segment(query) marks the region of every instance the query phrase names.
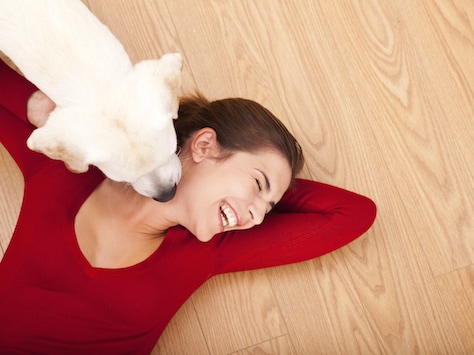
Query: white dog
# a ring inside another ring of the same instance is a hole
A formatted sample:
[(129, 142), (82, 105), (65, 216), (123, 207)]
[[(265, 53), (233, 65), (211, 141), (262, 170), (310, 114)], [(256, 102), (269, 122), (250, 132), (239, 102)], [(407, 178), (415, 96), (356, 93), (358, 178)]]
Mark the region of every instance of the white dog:
[(133, 65), (123, 47), (110, 31), (78, 0), (0, 0), (0, 50), (10, 57), (27, 78), (54, 101), (57, 107), (51, 114), (45, 126), (34, 131), (27, 142), (29, 148), (43, 153), (54, 159), (62, 159), (73, 172), (85, 172), (90, 164), (98, 167), (105, 175), (114, 180), (128, 182), (141, 194), (163, 201), (172, 198), (181, 173), (181, 166), (176, 153), (176, 136), (172, 120), (177, 117), (181, 84), (181, 74), (182, 60), (180, 54), (166, 54), (159, 60), (149, 60)]

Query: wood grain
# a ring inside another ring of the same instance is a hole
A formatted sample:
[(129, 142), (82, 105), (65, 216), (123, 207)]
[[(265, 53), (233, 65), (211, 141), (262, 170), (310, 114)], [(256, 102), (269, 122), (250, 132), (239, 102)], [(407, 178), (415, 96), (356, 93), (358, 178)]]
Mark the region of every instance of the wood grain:
[(288, 336), (282, 336), (262, 343), (240, 351), (231, 354), (234, 355), (267, 355), (272, 354), (289, 355), (293, 355), (294, 353), (291, 347)]
[[(287, 331), (277, 303), (270, 284), (264, 271), (220, 275), (211, 280), (198, 290), (192, 299), (206, 339), (211, 354), (225, 354), (240, 350), (286, 334)], [(218, 294), (214, 291), (219, 288)]]
[(439, 285), (442, 290), (448, 311), (452, 313), (456, 329), (459, 333), (464, 343), (467, 354), (474, 354), (474, 321), (474, 304), (473, 300), (474, 290), (474, 266), (457, 270), (447, 274), (441, 275), (437, 278)]
[(0, 260), (2, 259), (5, 252), (10, 241), (20, 210), (24, 184), (22, 175), (15, 163), (4, 147), (0, 143)]
[[(378, 217), (374, 226), (366, 235), (343, 248), (319, 259), (288, 266), (216, 277), (195, 293), (175, 316), (156, 346), (154, 353), (169, 354), (473, 354), (474, 260), (474, 147), (474, 2), (462, 0), (335, 0), (262, 1), (178, 0), (87, 0), (86, 4), (120, 39), (134, 61), (160, 57), (163, 53), (179, 51), (183, 55), (185, 93), (198, 89), (211, 98), (242, 96), (257, 100), (272, 110), (295, 134), (306, 152), (307, 164), (302, 176), (347, 188), (371, 196), (378, 204)], [(18, 214), (22, 193), (22, 177), (3, 148), (0, 152), (0, 239), (2, 251), (6, 248)]]

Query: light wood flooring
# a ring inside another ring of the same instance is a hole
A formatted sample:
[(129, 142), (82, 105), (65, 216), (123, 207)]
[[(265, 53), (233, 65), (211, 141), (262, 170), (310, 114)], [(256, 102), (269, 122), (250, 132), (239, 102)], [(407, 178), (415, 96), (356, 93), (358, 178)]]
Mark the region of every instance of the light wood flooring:
[[(372, 229), (362, 237), (344, 248), (312, 261), (264, 270), (224, 275), (210, 280), (189, 299), (171, 322), (155, 348), (157, 354), (474, 354), (474, 1), (463, 0), (87, 0), (91, 9), (121, 40), (134, 60), (157, 57), (167, 52), (182, 52), (185, 61), (184, 76), (186, 93), (196, 88), (211, 98), (242, 96), (256, 100), (267, 106), (287, 124), (300, 141), (306, 153), (307, 165), (302, 176), (343, 187), (372, 197), (378, 205), (378, 217)], [(3, 149), (0, 158), (0, 239), (4, 250), (14, 226), (22, 193), (21, 176)]]

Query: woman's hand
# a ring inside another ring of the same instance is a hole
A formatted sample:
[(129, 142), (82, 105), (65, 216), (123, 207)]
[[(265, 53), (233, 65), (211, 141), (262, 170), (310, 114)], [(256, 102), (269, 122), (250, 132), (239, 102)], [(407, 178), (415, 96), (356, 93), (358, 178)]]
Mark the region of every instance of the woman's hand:
[(55, 109), (56, 105), (47, 95), (42, 92), (38, 90), (32, 94), (28, 100), (27, 105), (27, 116), (30, 123), (37, 127), (41, 127), (45, 125), (50, 113)]

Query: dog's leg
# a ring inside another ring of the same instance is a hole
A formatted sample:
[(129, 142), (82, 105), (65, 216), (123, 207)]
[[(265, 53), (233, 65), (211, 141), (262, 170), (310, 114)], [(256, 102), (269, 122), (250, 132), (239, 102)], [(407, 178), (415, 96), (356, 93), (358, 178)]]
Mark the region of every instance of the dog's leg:
[[(30, 149), (44, 154), (52, 159), (64, 161), (69, 170), (77, 173), (81, 173), (87, 171), (89, 166), (89, 158), (87, 155), (91, 148), (87, 145), (90, 140), (89, 136), (94, 133), (83, 129), (77, 117), (81, 116), (77, 112), (61, 108), (57, 108), (50, 113), (48, 124), (33, 131), (27, 141), (27, 145)], [(69, 120), (71, 124), (76, 129), (65, 129), (61, 121), (64, 119)]]

